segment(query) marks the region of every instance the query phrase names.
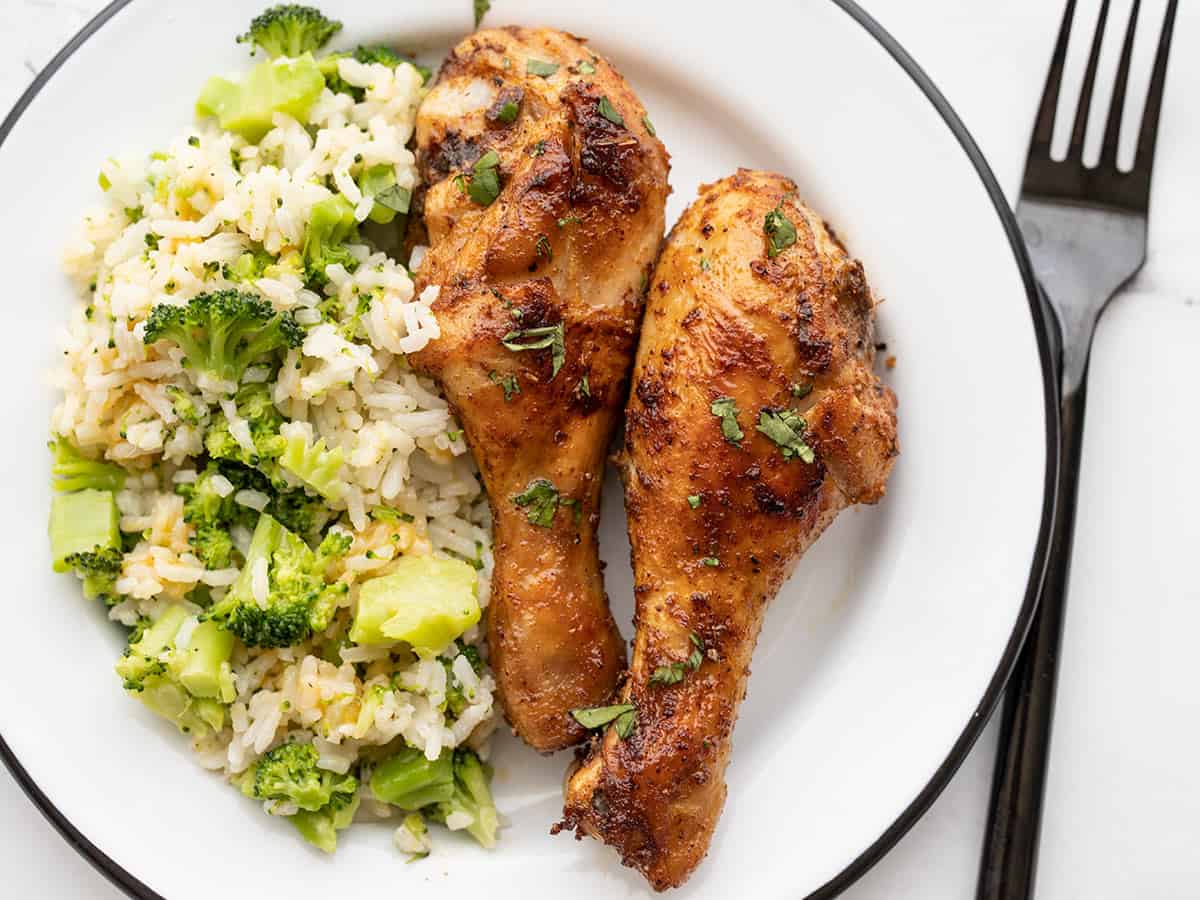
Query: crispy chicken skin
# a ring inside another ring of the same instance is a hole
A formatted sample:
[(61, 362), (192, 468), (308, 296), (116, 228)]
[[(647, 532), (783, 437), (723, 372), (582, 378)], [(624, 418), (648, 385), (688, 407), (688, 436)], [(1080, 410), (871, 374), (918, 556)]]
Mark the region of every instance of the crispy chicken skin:
[[(550, 29), (506, 28), (476, 32), (452, 50), (417, 118), (418, 164), (427, 187), (422, 204), (431, 246), (418, 272), (418, 287), (441, 286), (434, 308), (443, 335), (411, 358), (415, 367), (439, 379), (475, 453), (492, 506), (496, 563), (488, 619), (490, 658), (508, 720), (520, 736), (540, 752), (576, 744), (587, 735), (568, 711), (607, 701), (625, 664), (625, 646), (608, 609), (595, 536), (606, 450), (626, 396), (647, 278), (662, 241), (669, 163), (665, 148), (647, 128), (645, 111), (619, 73), (576, 38)], [(477, 161), (492, 149), (499, 157), (500, 194), (489, 206), (467, 195)], [(550, 480), (561, 499), (548, 526), (530, 521), (540, 507), (514, 502), (538, 479)], [(509, 332), (536, 330), (516, 343), (548, 339), (561, 324), (564, 350), (513, 350), (503, 343)]]
[[(703, 189), (670, 234), (653, 277), (626, 416), (626, 442), (621, 458), (635, 579), (636, 631), (631, 668), (619, 701), (636, 705), (636, 726), (625, 740), (610, 726), (567, 782), (563, 826), (611, 844), (659, 890), (681, 885), (705, 856), (727, 793), (724, 778), (738, 706), (746, 691), (750, 661), (766, 608), (799, 558), (844, 506), (880, 500), (897, 451), (895, 397), (872, 373), (874, 302), (860, 263), (851, 258), (818, 216), (796, 199), (794, 183), (776, 174), (743, 170)], [(756, 429), (761, 411), (798, 411), (808, 424), (803, 434), (814, 461), (784, 457), (781, 446)], [(796, 242), (770, 258), (763, 220), (778, 208), (796, 228)], [(727, 439), (711, 405), (720, 398), (734, 398), (742, 439)], [(682, 680), (653, 683), (655, 670), (670, 674), (673, 663)]]

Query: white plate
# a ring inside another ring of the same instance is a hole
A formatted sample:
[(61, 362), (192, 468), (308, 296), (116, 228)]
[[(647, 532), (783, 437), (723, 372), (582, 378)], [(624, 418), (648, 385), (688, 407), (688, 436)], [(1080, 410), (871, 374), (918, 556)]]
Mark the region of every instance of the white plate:
[[(1028, 292), (1028, 270), (1000, 193), (958, 120), (889, 36), (848, 3), (771, 1), (738, 18), (732, 5), (711, 17), (693, 2), (496, 0), (486, 24), (552, 24), (587, 36), (634, 83), (673, 156), (671, 221), (698, 187), (743, 165), (787, 172), (863, 261), (883, 305), (879, 332), (898, 361), (886, 377), (899, 393), (902, 454), (883, 504), (846, 512), (799, 567), (768, 615), (728, 774), (729, 799), (710, 854), (679, 897), (793, 897), (837, 892), (874, 862), (931, 802), (972, 744), (998, 695), (1031, 611), (1028, 587), (1040, 568), (1052, 413), (1047, 411), (1045, 326)], [(53, 396), (42, 377), (71, 296), (56, 262), (70, 222), (96, 195), (97, 166), (109, 155), (148, 149), (189, 123), (192, 100), (207, 76), (244, 65), (247, 50), (232, 39), (266, 2), (137, 0), (110, 8), (61, 54), (0, 131), (0, 246), (4, 246), (10, 349), (0, 362), (0, 376), (13, 388), (0, 398), (6, 437), (0, 452), (13, 517), (3, 525), (10, 632), (0, 659), (0, 729), (8, 746), (3, 756), (46, 814), (103, 871), (135, 895), (186, 898), (396, 896), (407, 890), (486, 890), (491, 897), (644, 896), (649, 889), (600, 844), (551, 836), (567, 754), (541, 759), (504, 736), (496, 747), (496, 801), (510, 824), (493, 854), (439, 831), (433, 857), (405, 866), (383, 827), (354, 827), (332, 860), (307, 849), (292, 831), (192, 764), (184, 740), (123, 696), (111, 668), (123, 639), (69, 577), (52, 575), (43, 527), (49, 499), (45, 439)], [(470, 0), (397, 4), (323, 0), (321, 8), (347, 25), (337, 44), (391, 41), (434, 59), (471, 28)], [(628, 631), (631, 583), (619, 490), (610, 479), (603, 534), (609, 592)]]

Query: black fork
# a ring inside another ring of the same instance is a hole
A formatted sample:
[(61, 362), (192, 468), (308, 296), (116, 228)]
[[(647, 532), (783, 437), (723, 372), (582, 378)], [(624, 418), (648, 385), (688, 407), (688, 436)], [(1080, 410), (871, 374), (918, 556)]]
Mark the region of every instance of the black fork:
[(1045, 298), (1057, 316), (1060, 344), (1061, 459), (1056, 491), (1054, 529), (1038, 611), (1008, 689), (977, 895), (978, 900), (1026, 900), (1033, 895), (1075, 516), (1090, 351), (1096, 323), (1112, 297), (1140, 270), (1145, 258), (1151, 176), (1177, 0), (1170, 0), (1163, 21), (1132, 169), (1124, 173), (1117, 168), (1118, 145), (1134, 39), (1140, 12), (1140, 0), (1133, 2), (1120, 57), (1098, 165), (1085, 168), (1082, 158), (1091, 102), (1110, 1), (1103, 0), (1087, 63), (1066, 159), (1052, 160), (1050, 148), (1076, 0), (1068, 0), (1028, 153), (1017, 217)]

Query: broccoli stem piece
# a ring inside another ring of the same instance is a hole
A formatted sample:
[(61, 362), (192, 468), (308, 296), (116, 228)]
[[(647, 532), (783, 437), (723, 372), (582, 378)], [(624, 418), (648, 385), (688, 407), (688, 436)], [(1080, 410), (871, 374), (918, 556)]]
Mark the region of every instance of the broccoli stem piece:
[(309, 444), (304, 426), (294, 425), (283, 427), (286, 443), (278, 463), (327, 500), (338, 501), (346, 488), (346, 484), (339, 476), (344, 457), (344, 450), (340, 447), (328, 449), (323, 438)]
[(341, 264), (350, 272), (357, 268), (357, 260), (344, 245), (348, 241), (357, 239), (357, 222), (353, 207), (343, 195), (336, 194), (313, 205), (302, 251), (307, 276), (309, 281), (322, 286), (328, 279), (325, 271), (328, 265)]
[(51, 502), (49, 533), (54, 572), (67, 572), (76, 564), (82, 565), (92, 558), (82, 555), (120, 549), (119, 515), (113, 492), (108, 490), (85, 489), (74, 493), (54, 495)]
[(199, 623), (192, 631), (186, 648), (178, 651), (175, 663), (175, 673), (180, 683), (193, 697), (220, 700), (226, 703), (232, 702), (236, 695), (233, 682), (230, 661), (234, 647), (234, 636), (211, 621)]
[(85, 456), (65, 438), (57, 436), (48, 444), (54, 456), (52, 466), (53, 484), (54, 490), (65, 492), (86, 489), (117, 491), (122, 488), (127, 474), (120, 466), (91, 459)]
[(313, 57), (306, 53), (293, 59), (266, 61), (252, 68), (240, 83), (216, 76), (208, 80), (197, 100), (195, 108), (197, 116), (216, 118), (221, 128), (239, 134), (252, 143), (260, 141), (273, 126), (273, 113), (281, 112), (301, 122), (305, 121), (310, 110), (324, 89), (325, 81)]
[(482, 763), (473, 751), (461, 748), (453, 752), (454, 791), (449, 801), (438, 803), (431, 815), (437, 820), (447, 822), (450, 816), (457, 814), (469, 817), (470, 821), (464, 828), (485, 848), (494, 847), (498, 828), (498, 814), (491, 795), (489, 784), (490, 776)]
[(415, 811), (432, 804), (451, 800), (454, 794), (453, 754), (445, 751), (435, 760), (429, 761), (422, 752), (412, 748), (405, 748), (376, 767), (370, 781), (371, 792), (379, 799), (408, 811)]
[(437, 653), (481, 619), (481, 612), (476, 595), (477, 572), (468, 564), (457, 559), (441, 559), (430, 556), (404, 556), (395, 563), (391, 574), (370, 579), (362, 583), (359, 594), (358, 610), (350, 631), (351, 640), (359, 644), (384, 644), (402, 641), (416, 648)]

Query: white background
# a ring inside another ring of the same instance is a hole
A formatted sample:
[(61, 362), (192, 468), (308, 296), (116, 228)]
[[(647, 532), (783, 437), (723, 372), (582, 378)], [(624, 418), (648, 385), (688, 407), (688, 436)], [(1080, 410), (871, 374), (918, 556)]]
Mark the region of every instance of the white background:
[[(1148, 263), (1136, 281), (1108, 310), (1095, 340), (1072, 591), (1039, 885), (1039, 898), (1185, 898), (1200, 893), (1200, 652), (1200, 590), (1194, 573), (1200, 488), (1193, 461), (1200, 438), (1194, 356), (1200, 344), (1200, 276), (1197, 272), (1200, 127), (1192, 95), (1200, 80), (1200, 9), (1184, 2), (1177, 29), (1155, 176)], [(1062, 7), (1052, 0), (865, 0), (864, 4), (924, 66), (972, 131), (1010, 199), (1016, 198), (1028, 133)], [(961, 900), (973, 894), (997, 735), (994, 721), (943, 797), (893, 852), (846, 895), (853, 900)], [(60, 839), (5, 772), (0, 777), (0, 894), (13, 897), (112, 900), (120, 896)], [(0, 117), (54, 52), (104, 4), (98, 0), (0, 0)], [(1164, 3), (1147, 0), (1147, 38)], [(1121, 23), (1129, 0), (1115, 0), (1112, 15)], [(1080, 20), (1089, 20), (1097, 4), (1082, 0)], [(996, 422), (996, 440), (1005, 441), (1004, 422)], [(10, 605), (37, 599), (9, 597)]]

